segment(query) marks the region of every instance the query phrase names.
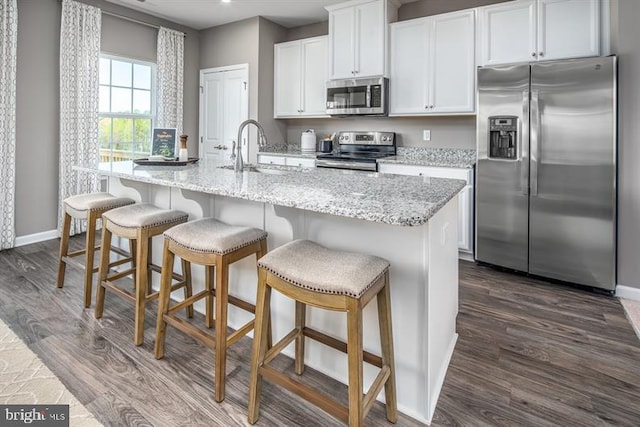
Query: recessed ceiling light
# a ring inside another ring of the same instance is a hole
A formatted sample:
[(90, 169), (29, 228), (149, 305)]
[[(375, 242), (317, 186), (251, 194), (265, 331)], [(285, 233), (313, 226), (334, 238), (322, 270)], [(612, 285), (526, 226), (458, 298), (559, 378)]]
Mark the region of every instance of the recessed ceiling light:
[(231, 0), (222, 0), (223, 3), (230, 3)]

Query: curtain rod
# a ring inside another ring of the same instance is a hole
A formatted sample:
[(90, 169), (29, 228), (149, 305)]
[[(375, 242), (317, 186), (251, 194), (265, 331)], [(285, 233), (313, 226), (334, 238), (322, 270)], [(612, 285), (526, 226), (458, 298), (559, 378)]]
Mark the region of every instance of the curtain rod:
[[(126, 16), (111, 12), (103, 10), (101, 10), (101, 13), (104, 14), (125, 20), (143, 25), (158, 29), (160, 28), (160, 26), (146, 22)], [(182, 32), (183, 36), (186, 37), (187, 35), (186, 33)]]

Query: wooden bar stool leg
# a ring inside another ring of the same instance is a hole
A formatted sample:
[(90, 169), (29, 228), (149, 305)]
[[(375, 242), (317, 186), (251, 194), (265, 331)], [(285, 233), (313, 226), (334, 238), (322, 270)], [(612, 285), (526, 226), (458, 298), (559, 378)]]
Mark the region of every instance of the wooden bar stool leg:
[[(259, 250), (256, 254), (256, 261), (257, 261), (265, 255), (267, 254), (267, 239), (262, 239), (260, 242), (260, 246)], [(273, 343), (272, 327), (270, 317), (269, 319), (267, 337), (267, 348), (269, 349), (272, 347)], [(258, 273), (259, 275), (259, 268)]]
[[(184, 298), (187, 299), (191, 297), (193, 293), (192, 289), (191, 266), (190, 262), (183, 259), (181, 261), (182, 267), (183, 279), (185, 283), (184, 292)], [(186, 314), (188, 318), (193, 318), (194, 312), (193, 304), (190, 304), (185, 308)], [(164, 273), (164, 265), (162, 271)]]
[(295, 371), (297, 375), (302, 375), (304, 371), (305, 343), (305, 337), (303, 334), (303, 328), (305, 327), (306, 319), (306, 305), (299, 301), (295, 301), (295, 324), (298, 334), (295, 340)]
[(147, 296), (153, 292), (152, 283), (151, 276), (152, 278), (152, 270), (151, 266), (152, 254), (152, 237), (148, 237), (147, 242), (147, 246), (148, 250), (147, 255), (147, 269), (146, 267), (148, 281), (147, 279), (147, 283), (146, 294)]
[(214, 290), (212, 285), (213, 281), (214, 271), (214, 266), (207, 265), (205, 268), (205, 283), (206, 289), (208, 293), (205, 300), (205, 324), (207, 328), (213, 328), (213, 298)]
[(216, 288), (215, 286), (216, 298), (215, 339), (216, 343), (215, 356), (215, 394), (214, 398), (218, 402), (224, 401), (225, 393), (226, 361), (227, 339), (227, 322), (229, 266), (224, 258), (216, 264)]
[(94, 313), (96, 319), (100, 319), (103, 315), (105, 295), (105, 289), (102, 283), (107, 277), (109, 270), (112, 232), (106, 227), (106, 221), (103, 221), (101, 243), (100, 264), (99, 268), (97, 285), (96, 305)]
[(362, 331), (363, 325), (362, 310), (359, 305), (359, 301), (355, 299), (351, 299), (348, 304), (347, 315), (347, 340), (349, 381), (348, 386), (349, 410), (349, 427), (359, 427), (363, 425), (363, 353), (363, 340)]
[(388, 271), (385, 275), (385, 284), (383, 288), (377, 295), (377, 299), (379, 323), (382, 359), (382, 364), (389, 367), (391, 374), (385, 384), (385, 403), (388, 422), (396, 423), (397, 419), (397, 403), (395, 373), (395, 368), (392, 333), (389, 279)]
[(259, 371), (264, 362), (264, 358), (267, 348), (266, 342), (267, 338), (267, 326), (270, 321), (270, 309), (271, 287), (267, 286), (266, 281), (266, 270), (260, 270), (259, 272), (255, 319), (254, 340), (252, 348), (252, 356), (249, 389), (248, 420), (250, 424), (254, 424), (258, 419), (261, 393), (262, 377)]
[(166, 333), (166, 322), (164, 319), (164, 314), (168, 313), (171, 290), (171, 281), (172, 272), (175, 256), (168, 248), (168, 241), (165, 240), (164, 245), (161, 278), (158, 313), (156, 330), (155, 353), (155, 358), (160, 359), (164, 356)]
[(134, 340), (135, 345), (142, 345), (144, 340), (144, 331), (145, 305), (149, 279), (148, 275), (149, 245), (149, 237), (145, 230), (138, 230), (137, 247), (137, 264), (139, 267), (135, 282), (135, 293), (136, 299), (135, 303)]
[(89, 212), (88, 216), (87, 225), (85, 249), (86, 261), (85, 261), (84, 294), (84, 305), (86, 309), (91, 306), (92, 293), (93, 271), (95, 248), (96, 225), (98, 216), (98, 212)]
[(57, 285), (58, 288), (62, 288), (64, 283), (65, 274), (66, 268), (66, 262), (63, 261), (63, 257), (68, 256), (69, 237), (72, 218), (68, 213), (64, 213), (63, 228), (62, 230), (60, 247), (59, 258)]

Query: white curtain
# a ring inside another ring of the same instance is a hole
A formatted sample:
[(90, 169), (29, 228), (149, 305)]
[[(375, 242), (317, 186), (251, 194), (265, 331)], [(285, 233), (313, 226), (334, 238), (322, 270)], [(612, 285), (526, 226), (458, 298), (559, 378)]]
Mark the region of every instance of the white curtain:
[(0, 0), (0, 184), (0, 250), (14, 247), (15, 243), (15, 163), (16, 141), (16, 85), (17, 51), (17, 0)]
[[(98, 157), (99, 68), (101, 27), (101, 12), (99, 8), (70, 0), (63, 0), (62, 9), (60, 44), (60, 149), (58, 227), (60, 231), (63, 215), (63, 200), (69, 196), (99, 191), (99, 179), (95, 175), (77, 171), (72, 168), (76, 165), (88, 167), (97, 165)], [(82, 231), (74, 221), (71, 230), (72, 235)]]
[(156, 127), (176, 128), (179, 135), (183, 130), (183, 78), (184, 56), (184, 33), (162, 27), (158, 31), (157, 52), (157, 68), (156, 72), (157, 78), (157, 110)]

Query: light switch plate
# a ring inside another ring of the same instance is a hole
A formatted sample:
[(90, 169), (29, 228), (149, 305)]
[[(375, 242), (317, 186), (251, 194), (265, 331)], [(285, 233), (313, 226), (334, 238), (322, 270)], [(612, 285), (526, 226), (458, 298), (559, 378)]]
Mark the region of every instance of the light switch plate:
[(428, 129), (424, 130), (423, 131), (423, 140), (426, 141), (430, 141), (431, 139), (431, 131)]

